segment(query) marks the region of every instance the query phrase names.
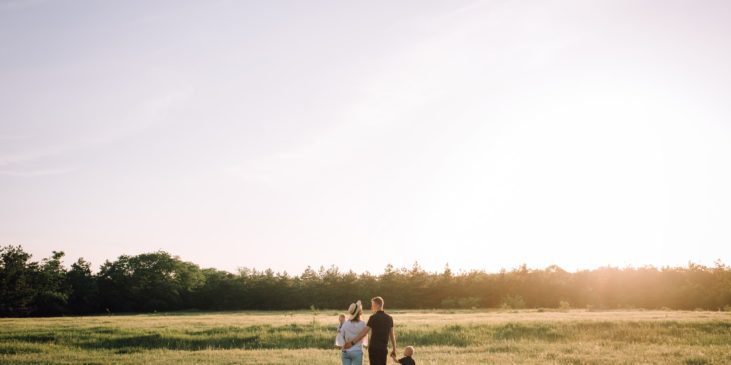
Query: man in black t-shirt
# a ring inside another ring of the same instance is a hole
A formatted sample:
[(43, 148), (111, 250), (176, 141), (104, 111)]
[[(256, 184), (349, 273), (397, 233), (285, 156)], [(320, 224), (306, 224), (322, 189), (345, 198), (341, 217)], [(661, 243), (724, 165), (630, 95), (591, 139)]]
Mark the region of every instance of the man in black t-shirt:
[(369, 360), (371, 365), (386, 365), (388, 354), (388, 341), (390, 338), (393, 349), (391, 354), (395, 356), (396, 352), (396, 343), (392, 317), (383, 311), (384, 303), (383, 298), (379, 297), (375, 297), (371, 299), (371, 309), (374, 314), (370, 316), (365, 329), (354, 339), (344, 345), (345, 350), (358, 342), (371, 331), (369, 342), (368, 351)]

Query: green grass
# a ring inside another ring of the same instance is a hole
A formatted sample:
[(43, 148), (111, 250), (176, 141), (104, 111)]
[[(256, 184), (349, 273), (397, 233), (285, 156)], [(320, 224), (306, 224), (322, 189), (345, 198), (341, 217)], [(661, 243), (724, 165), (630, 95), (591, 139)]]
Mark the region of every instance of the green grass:
[[(638, 364), (731, 364), (731, 312), (617, 311), (598, 312), (578, 311), (527, 311), (393, 311), (399, 346), (412, 345), (418, 350), (415, 356), (419, 364)], [(200, 363), (233, 364), (338, 364), (338, 351), (332, 347), (336, 326), (336, 312), (269, 312), (179, 313), (144, 315), (10, 319), (0, 319), (0, 364), (70, 363), (99, 364), (195, 364)]]

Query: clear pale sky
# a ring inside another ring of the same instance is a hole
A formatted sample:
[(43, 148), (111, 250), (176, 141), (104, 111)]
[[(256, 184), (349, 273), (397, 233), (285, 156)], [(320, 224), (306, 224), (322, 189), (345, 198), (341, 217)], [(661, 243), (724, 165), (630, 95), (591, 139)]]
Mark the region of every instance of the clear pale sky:
[(21, 244), (39, 260), (57, 249), (67, 252), (67, 265), (82, 256), (96, 265), (120, 255), (165, 250), (200, 265), (233, 271), (242, 266), (299, 273), (309, 264), (380, 273), (387, 263), (408, 268), (417, 260), (426, 270), (439, 271), (448, 263), (455, 270), (514, 268), (522, 263), (539, 269), (554, 263), (570, 270), (603, 266), (712, 264), (717, 258), (731, 264), (731, 1), (328, 1), (0, 1), (0, 245)]

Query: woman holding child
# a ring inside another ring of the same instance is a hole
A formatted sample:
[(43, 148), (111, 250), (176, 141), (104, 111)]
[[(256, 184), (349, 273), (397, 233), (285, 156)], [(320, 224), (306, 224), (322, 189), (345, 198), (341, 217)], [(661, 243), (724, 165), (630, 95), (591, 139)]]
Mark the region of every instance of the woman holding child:
[[(361, 320), (362, 310), (362, 305), (360, 299), (356, 303), (352, 303), (349, 308), (347, 314), (347, 319), (341, 322), (341, 323), (336, 341), (336, 345), (341, 346), (354, 340), (363, 330), (366, 326), (365, 322)], [(342, 349), (341, 358), (343, 365), (362, 365), (363, 361), (363, 346), (367, 346), (367, 340), (364, 336), (347, 349)]]

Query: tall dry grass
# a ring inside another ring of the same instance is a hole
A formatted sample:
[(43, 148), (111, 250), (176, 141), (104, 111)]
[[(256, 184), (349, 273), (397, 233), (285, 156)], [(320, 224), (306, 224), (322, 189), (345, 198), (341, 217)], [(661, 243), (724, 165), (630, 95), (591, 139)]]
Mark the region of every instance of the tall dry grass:
[[(718, 364), (731, 363), (731, 312), (633, 311), (527, 311), (393, 311), (399, 344), (416, 346), (418, 364), (535, 364), (558, 363), (581, 364)], [(174, 313), (147, 315), (9, 319), (0, 319), (0, 364), (70, 363), (105, 364), (190, 364), (205, 363), (228, 364), (338, 364), (338, 352), (332, 346), (336, 325), (336, 311), (315, 312)]]

